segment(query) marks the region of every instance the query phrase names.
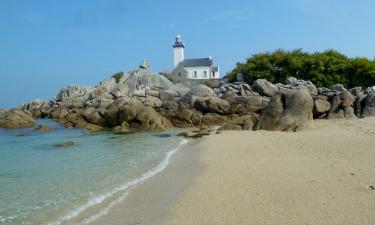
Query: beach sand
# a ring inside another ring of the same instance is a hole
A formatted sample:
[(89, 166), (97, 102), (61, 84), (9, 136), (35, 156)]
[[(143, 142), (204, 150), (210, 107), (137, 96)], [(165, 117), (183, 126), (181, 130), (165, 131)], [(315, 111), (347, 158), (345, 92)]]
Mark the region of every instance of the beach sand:
[(300, 132), (234, 131), (225, 131), (221, 134), (213, 135), (194, 141), (177, 154), (171, 164), (166, 170), (150, 179), (132, 191), (127, 199), (107, 215), (98, 220), (95, 224), (138, 225), (150, 224), (155, 225), (219, 225), (285, 225), (289, 224), (302, 225), (337, 225), (371, 225), (375, 223), (375, 117), (357, 120), (316, 120), (309, 129)]

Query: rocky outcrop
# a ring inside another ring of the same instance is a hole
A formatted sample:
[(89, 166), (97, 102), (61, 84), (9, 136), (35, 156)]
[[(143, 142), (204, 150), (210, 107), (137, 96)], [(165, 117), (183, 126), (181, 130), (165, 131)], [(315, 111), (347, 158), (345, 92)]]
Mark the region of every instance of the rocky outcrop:
[(216, 89), (215, 90), (215, 94), (216, 92), (217, 96), (225, 99), (226, 98), (242, 96), (259, 96), (259, 93), (256, 92), (252, 90), (252, 89), (248, 84), (244, 83), (237, 83), (233, 84), (225, 84), (220, 87)]
[(234, 97), (226, 98), (225, 100), (229, 102), (230, 106), (230, 112), (236, 114), (244, 115), (249, 114), (259, 113), (261, 110), (267, 106), (270, 100), (270, 98), (262, 96), (238, 96)]
[(375, 92), (370, 92), (363, 100), (363, 104), (362, 117), (368, 117), (375, 116)]
[(260, 118), (256, 126), (256, 129), (268, 130), (273, 131), (295, 131), (305, 126), (307, 122), (313, 119), (312, 113), (314, 104), (313, 100), (309, 92), (305, 89), (300, 89), (290, 94), (280, 93), (271, 98), (269, 105), (264, 109)]
[(330, 119), (334, 119), (353, 118), (357, 118), (354, 112), (353, 104), (355, 100), (355, 98), (349, 91), (345, 90), (344, 91), (340, 93), (333, 96), (331, 100), (331, 107), (328, 114), (327, 118)]
[(151, 107), (144, 106), (140, 101), (135, 98), (127, 97), (117, 99), (105, 112), (105, 117), (107, 121), (110, 126), (119, 126), (126, 127), (130, 130), (140, 130), (157, 131), (161, 131), (172, 127), (172, 125), (169, 120), (168, 120), (162, 116)]
[(194, 108), (204, 113), (211, 113), (226, 114), (230, 112), (230, 103), (225, 100), (221, 99), (217, 97), (199, 97), (201, 98), (197, 98), (194, 103)]
[(276, 85), (280, 91), (288, 91), (292, 89), (292, 90), (305, 88), (306, 89), (307, 89), (309, 93), (313, 96), (319, 95), (318, 94), (318, 90), (314, 84), (310, 81), (299, 80), (293, 77), (288, 77), (287, 80), (287, 84), (276, 84)]
[(326, 115), (328, 111), (329, 111), (331, 107), (331, 103), (329, 102), (328, 97), (322, 96), (317, 96), (319, 97), (315, 97), (314, 102), (314, 108), (313, 110), (314, 118), (318, 118)]
[(255, 130), (259, 129), (270, 130), (295, 131), (305, 126), (307, 122), (313, 118), (327, 118), (331, 119), (375, 116), (375, 99), (373, 90), (358, 87), (347, 90), (341, 85), (333, 85), (331, 89), (323, 87), (318, 88), (311, 82), (289, 77), (285, 84), (273, 84), (263, 79), (259, 79), (253, 82), (252, 86), (245, 82), (228, 83), (225, 79), (205, 80), (186, 80), (174, 84), (162, 75), (151, 72), (146, 67), (142, 67), (137, 70), (126, 73), (119, 72), (101, 82), (94, 88), (79, 86), (69, 86), (60, 90), (49, 102), (41, 100), (34, 100), (11, 111), (14, 115), (10, 116), (9, 112), (0, 111), (0, 120), (3, 125), (6, 118), (14, 127), (27, 126), (34, 123), (29, 118), (51, 118), (66, 127), (78, 127), (93, 131), (104, 129), (109, 129), (115, 132), (125, 133), (142, 130), (149, 131), (160, 131), (174, 127), (184, 128), (212, 126), (220, 126), (224, 129), (237, 130)]
[(40, 124), (42, 125), (38, 125), (34, 130), (34, 131), (41, 132), (46, 132), (54, 130), (50, 127), (46, 125)]
[(226, 123), (219, 129), (224, 130), (253, 130), (255, 129), (255, 125), (257, 122), (259, 118), (257, 116), (251, 115), (241, 116), (233, 115), (228, 118)]
[(74, 141), (66, 141), (66, 142), (54, 144), (53, 146), (59, 148), (63, 148), (70, 147), (76, 144), (75, 143)]
[(12, 109), (12, 110), (0, 112), (0, 128), (24, 128), (31, 127), (35, 125), (35, 121), (33, 118), (31, 113), (27, 111), (15, 109)]
[(55, 97), (51, 99), (50, 103), (53, 105), (59, 105), (64, 102), (68, 107), (71, 103), (72, 107), (76, 107), (78, 104), (80, 107), (79, 103), (85, 102), (88, 98), (89, 94), (94, 90), (92, 88), (88, 87), (73, 85), (68, 86), (68, 87), (61, 89)]
[(279, 92), (279, 90), (277, 86), (271, 83), (264, 79), (258, 79), (253, 82), (253, 84), (252, 88), (257, 92), (262, 95), (266, 96), (271, 97), (275, 95)]

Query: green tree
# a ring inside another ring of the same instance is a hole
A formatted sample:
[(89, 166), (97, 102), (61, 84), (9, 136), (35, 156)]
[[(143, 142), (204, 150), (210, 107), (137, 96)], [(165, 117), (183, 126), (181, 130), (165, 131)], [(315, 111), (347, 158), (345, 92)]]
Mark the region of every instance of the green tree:
[(362, 86), (371, 86), (375, 84), (375, 62), (364, 58), (360, 58), (352, 59), (334, 50), (329, 50), (322, 52), (311, 53), (305, 52), (300, 49), (289, 51), (280, 49), (273, 52), (269, 52), (256, 54), (247, 59), (244, 63), (238, 63), (232, 71), (227, 74), (229, 80), (234, 81), (238, 73), (245, 75), (246, 80), (250, 83), (257, 79), (262, 78), (274, 83), (281, 82), (285, 82), (287, 77), (292, 76), (299, 79), (310, 80), (318, 86), (324, 86), (329, 87), (334, 84), (340, 83), (347, 87)]

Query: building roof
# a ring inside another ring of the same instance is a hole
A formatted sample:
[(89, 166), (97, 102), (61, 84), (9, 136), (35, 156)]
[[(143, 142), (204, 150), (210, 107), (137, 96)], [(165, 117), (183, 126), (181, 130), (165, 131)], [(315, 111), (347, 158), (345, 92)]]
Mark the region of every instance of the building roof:
[(185, 67), (194, 67), (207, 66), (211, 66), (213, 65), (213, 61), (212, 58), (198, 58), (196, 59), (184, 59), (181, 63), (182, 66)]

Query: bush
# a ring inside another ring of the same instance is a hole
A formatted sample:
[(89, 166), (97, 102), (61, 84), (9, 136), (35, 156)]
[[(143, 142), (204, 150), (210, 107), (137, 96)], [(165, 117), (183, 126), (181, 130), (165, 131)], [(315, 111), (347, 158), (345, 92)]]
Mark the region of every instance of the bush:
[(125, 73), (121, 71), (119, 72), (118, 72), (111, 76), (115, 79), (116, 84), (117, 83), (119, 83), (121, 78), (122, 78), (124, 74)]
[(236, 67), (226, 75), (230, 81), (235, 81), (238, 73), (242, 73), (247, 81), (250, 83), (257, 79), (262, 78), (274, 83), (281, 83), (285, 82), (287, 77), (292, 76), (297, 78), (311, 81), (320, 87), (329, 87), (334, 84), (340, 83), (349, 88), (351, 87), (360, 86), (366, 87), (375, 85), (375, 62), (365, 58), (350, 58), (334, 50), (328, 50), (323, 52), (309, 53), (300, 49), (292, 51), (278, 50), (270, 52), (256, 54), (247, 59), (245, 63), (237, 63)]

